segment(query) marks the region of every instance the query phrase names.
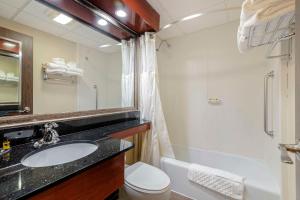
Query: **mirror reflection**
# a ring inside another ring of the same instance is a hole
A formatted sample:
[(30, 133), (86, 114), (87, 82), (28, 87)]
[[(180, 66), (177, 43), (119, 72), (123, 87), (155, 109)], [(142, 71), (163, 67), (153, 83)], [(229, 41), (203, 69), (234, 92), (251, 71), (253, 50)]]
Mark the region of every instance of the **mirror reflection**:
[(4, 107), (11, 109), (18, 109), (21, 103), (20, 86), (20, 44), (16, 42), (4, 38), (0, 38), (0, 92), (1, 90), (0, 97), (0, 110), (4, 110)]
[[(134, 106), (133, 100), (122, 104), (122, 83), (124, 87), (124, 75), (122, 67), (122, 58), (121, 41), (117, 41), (79, 22), (67, 15), (57, 11), (33, 0), (20, 0), (16, 1), (0, 1), (0, 26), (32, 37), (33, 41), (33, 104), (32, 108), (27, 108), (33, 111), (33, 114), (43, 114), (82, 111), (100, 109), (130, 107)], [(5, 116), (17, 113), (25, 108), (21, 108), (21, 85), (23, 77), (20, 75), (23, 67), (20, 63), (20, 56), (15, 52), (0, 49), (0, 98), (1, 116)], [(128, 94), (128, 88), (133, 96), (133, 73), (129, 81), (132, 87), (126, 87)], [(103, 26), (107, 25), (103, 21), (99, 20), (99, 26)], [(0, 38), (5, 38), (10, 41), (8, 37), (3, 37), (3, 33), (0, 32)], [(18, 43), (10, 43), (13, 45), (18, 45)], [(6, 40), (0, 40), (3, 44)]]

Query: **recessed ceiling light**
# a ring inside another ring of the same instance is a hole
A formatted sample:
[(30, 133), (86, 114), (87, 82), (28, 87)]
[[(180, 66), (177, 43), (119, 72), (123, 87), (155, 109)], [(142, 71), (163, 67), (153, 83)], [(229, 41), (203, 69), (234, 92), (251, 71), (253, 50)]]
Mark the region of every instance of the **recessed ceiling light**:
[(9, 48), (13, 48), (16, 47), (16, 44), (9, 42), (4, 42), (3, 45)]
[(203, 15), (203, 13), (198, 13), (196, 14), (195, 14), (182, 18), (181, 21), (191, 20), (192, 19), (199, 17)]
[(99, 48), (101, 48), (110, 47), (112, 45), (108, 44), (103, 44), (105, 45), (100, 45)]
[(119, 43), (115, 45), (121, 46), (122, 44), (123, 43)]
[(123, 10), (117, 10), (115, 13), (116, 15), (123, 18), (127, 16), (127, 13)]
[(168, 24), (167, 24), (160, 29), (166, 29), (172, 26), (173, 25), (178, 23), (181, 22), (193, 19), (204, 15), (203, 13), (196, 13), (198, 14), (194, 14), (183, 18), (172, 23)]
[(109, 23), (107, 21), (103, 19), (99, 19), (97, 23), (102, 26), (105, 26)]
[(162, 27), (164, 28), (161, 29), (166, 29), (172, 26), (172, 24), (168, 24)]
[(55, 21), (59, 23), (64, 25), (67, 24), (72, 21), (72, 18), (69, 17), (63, 14), (59, 14), (58, 16), (53, 19)]

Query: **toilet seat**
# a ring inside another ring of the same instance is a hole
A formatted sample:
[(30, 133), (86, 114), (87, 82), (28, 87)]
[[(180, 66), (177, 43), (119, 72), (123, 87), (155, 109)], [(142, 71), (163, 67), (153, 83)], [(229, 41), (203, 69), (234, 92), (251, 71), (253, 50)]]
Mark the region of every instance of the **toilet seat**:
[(162, 193), (168, 190), (169, 190), (170, 180), (170, 178), (161, 170), (157, 168), (142, 162), (138, 162), (133, 165), (130, 166), (125, 169), (125, 184), (129, 187), (137, 191), (144, 193), (148, 193), (153, 194)]

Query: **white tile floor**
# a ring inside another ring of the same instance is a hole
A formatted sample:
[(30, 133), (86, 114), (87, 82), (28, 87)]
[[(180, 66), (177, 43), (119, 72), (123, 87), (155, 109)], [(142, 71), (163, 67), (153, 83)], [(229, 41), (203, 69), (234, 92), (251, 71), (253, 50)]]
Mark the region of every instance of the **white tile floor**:
[[(172, 192), (171, 199), (169, 200), (192, 200), (188, 198), (180, 195), (176, 193)], [(126, 196), (123, 190), (120, 190), (119, 196), (119, 200), (128, 200), (130, 199), (126, 198)]]
[(171, 199), (169, 200), (193, 200), (189, 198), (188, 198), (176, 193), (172, 192)]

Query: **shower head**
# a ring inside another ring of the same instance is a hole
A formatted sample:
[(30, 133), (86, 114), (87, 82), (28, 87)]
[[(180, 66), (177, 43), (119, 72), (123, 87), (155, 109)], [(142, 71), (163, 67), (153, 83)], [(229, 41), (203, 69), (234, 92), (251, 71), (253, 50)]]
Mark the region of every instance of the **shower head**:
[(172, 47), (171, 46), (167, 41), (168, 40), (161, 40), (161, 41), (157, 49), (155, 50), (158, 51), (159, 51), (163, 44), (165, 43), (168, 48)]

